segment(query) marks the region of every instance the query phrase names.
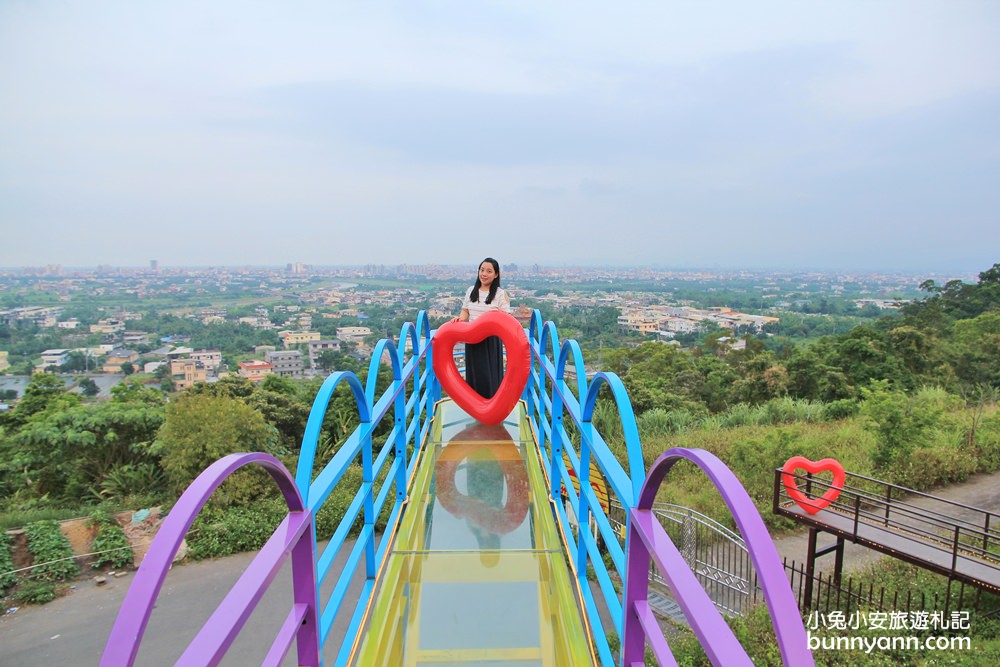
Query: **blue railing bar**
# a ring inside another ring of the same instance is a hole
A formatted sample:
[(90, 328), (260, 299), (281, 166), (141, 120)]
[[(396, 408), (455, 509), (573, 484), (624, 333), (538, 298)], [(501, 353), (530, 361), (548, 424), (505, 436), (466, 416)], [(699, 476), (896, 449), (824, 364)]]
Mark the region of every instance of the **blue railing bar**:
[(309, 414), (300, 450), (302, 454), (299, 461), (295, 477), (296, 485), (304, 497), (306, 489), (311, 492), (312, 470), (315, 462), (316, 448), (328, 405), (334, 391), (342, 380), (347, 383), (354, 397), (361, 423), (370, 422), (371, 412), (359, 380), (353, 372), (338, 371), (328, 376), (318, 391)]
[[(345, 638), (353, 638), (349, 640), (345, 639), (341, 646), (334, 663), (336, 667), (344, 667), (347, 663), (353, 648), (353, 639), (358, 634), (367, 606), (359, 603), (352, 616), (347, 630), (345, 634)], [(374, 581), (370, 580), (366, 580), (359, 596), (359, 600), (363, 601), (371, 598), (374, 592)], [(326, 638), (325, 633), (321, 637), (320, 645), (324, 646)]]
[(624, 469), (602, 437), (595, 429), (590, 445), (593, 451), (606, 451), (607, 459), (598, 454), (596, 462), (617, 496), (624, 501), (628, 502), (630, 506), (634, 505), (635, 497), (632, 483)]
[(352, 527), (357, 520), (362, 507), (363, 499), (362, 493), (358, 493), (352, 501), (319, 559), (317, 563), (317, 576), (318, 580), (324, 580), (335, 557), (344, 544)]
[(381, 447), (373, 465), (373, 470), (377, 472), (381, 472), (386, 459), (390, 454), (395, 452), (395, 441), (399, 434), (400, 429), (397, 424), (389, 433), (386, 440)]
[[(363, 424), (354, 430), (341, 447), (312, 482), (307, 500), (307, 506), (315, 513), (339, 482), (347, 468), (354, 462), (361, 450), (365, 445), (364, 440), (370, 440), (370, 434), (373, 429), (371, 423)], [(366, 424), (368, 428), (362, 429)]]
[(401, 469), (401, 462), (398, 457), (389, 467), (385, 481), (380, 489), (375, 502), (375, 515), (376, 519), (380, 515), (386, 499), (393, 487), (395, 481), (394, 477), (397, 470)]
[[(622, 630), (622, 601), (612, 582), (606, 567), (603, 562), (601, 555), (594, 540), (588, 538), (585, 542), (598, 582), (616, 630), (620, 634)], [(581, 575), (581, 585), (587, 583), (586, 572)]]
[[(585, 610), (592, 628), (603, 628), (603, 620), (589, 587), (585, 588), (580, 583), (580, 587), (583, 592)], [(614, 661), (605, 633), (594, 632), (593, 634), (600, 659), (601, 665), (613, 665)]]
[[(373, 526), (365, 526), (359, 535), (337, 580), (334, 588), (327, 602), (323, 607), (320, 624), (321, 638), (321, 646), (325, 641), (326, 636), (343, 601), (358, 564), (363, 556), (363, 551), (374, 534)], [(357, 605), (363, 607), (365, 601), (362, 597)]]

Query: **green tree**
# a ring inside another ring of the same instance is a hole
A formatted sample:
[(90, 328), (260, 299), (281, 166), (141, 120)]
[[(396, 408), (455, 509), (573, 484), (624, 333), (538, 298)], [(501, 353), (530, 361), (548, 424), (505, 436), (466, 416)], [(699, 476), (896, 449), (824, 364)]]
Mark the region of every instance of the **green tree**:
[(32, 375), (28, 385), (25, 389), (21, 398), (18, 402), (16, 408), (0, 416), (0, 424), (4, 424), (14, 433), (34, 417), (50, 411), (54, 412), (63, 409), (67, 409), (80, 403), (80, 396), (67, 393), (65, 385), (58, 377), (47, 373), (37, 373)]
[[(267, 423), (260, 412), (239, 400), (223, 396), (203, 395), (191, 392), (184, 392), (168, 405), (165, 420), (158, 436), (158, 443), (162, 448), (163, 466), (172, 490), (179, 494), (207, 467), (220, 458), (232, 453), (259, 451), (277, 454), (280, 440), (277, 430)], [(270, 479), (260, 470), (245, 470), (234, 474), (220, 489), (222, 504), (248, 501), (266, 494), (271, 490)]]
[(942, 411), (940, 406), (927, 404), (899, 390), (892, 389), (888, 380), (875, 380), (870, 386), (861, 389), (863, 400), (861, 411), (868, 421), (867, 427), (876, 435), (877, 444), (871, 458), (878, 468), (891, 481), (905, 482), (907, 463), (913, 451), (922, 444), (925, 430), (936, 423)]
[(91, 378), (88, 377), (81, 380), (78, 384), (83, 394), (84, 395), (91, 398), (95, 396), (99, 393), (99, 388), (95, 381)]
[(325, 349), (317, 357), (317, 367), (322, 370), (328, 373), (334, 371), (337, 367), (338, 353), (331, 349)]
[(117, 468), (124, 466), (157, 466), (159, 457), (152, 442), (163, 420), (163, 406), (113, 400), (95, 405), (78, 405), (65, 409), (40, 413), (33, 418), (12, 437), (0, 443), (0, 473), (10, 491), (21, 490), (37, 497), (47, 494), (54, 498), (79, 499), (86, 496), (102, 496), (101, 490), (106, 478)]

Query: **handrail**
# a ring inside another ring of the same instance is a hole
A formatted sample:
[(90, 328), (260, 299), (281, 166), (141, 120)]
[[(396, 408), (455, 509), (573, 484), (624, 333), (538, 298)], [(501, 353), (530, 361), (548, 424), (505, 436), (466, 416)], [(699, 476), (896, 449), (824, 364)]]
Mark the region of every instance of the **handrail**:
[[(399, 340), (404, 352), (409, 341), (411, 354), (407, 360), (391, 340), (383, 339), (377, 343), (370, 360), (365, 387), (353, 372), (336, 372), (327, 378), (314, 400), (304, 434), (296, 476), (296, 483), (308, 507), (315, 515), (351, 466), (361, 459), (362, 483), (322, 553), (318, 555), (315, 585), (318, 600), (320, 588), (329, 575), (337, 575), (333, 591), (319, 615), (319, 646), (324, 646), (334, 623), (346, 601), (349, 584), (363, 561), (365, 580), (351, 616), (345, 639), (337, 654), (335, 665), (346, 665), (357, 642), (365, 613), (374, 595), (377, 571), (388, 553), (393, 530), (407, 499), (407, 485), (417, 458), (408, 454), (419, 446), (429, 429), (433, 406), (440, 396), (440, 388), (428, 359), (433, 337), (425, 311), (419, 311), (415, 324), (408, 322), (401, 327)], [(321, 427), (335, 390), (342, 383), (350, 387), (361, 422), (334, 455), (313, 478), (313, 472)], [(360, 515), (363, 525), (342, 569), (335, 573), (331, 571)], [(384, 355), (388, 355), (392, 376), (390, 385), (376, 397), (378, 375)], [(372, 435), (390, 414), (393, 421), (389, 434), (376, 453)], [(376, 533), (377, 519), (388, 508), (387, 531), (379, 538)], [(406, 393), (407, 385), (413, 379), (413, 389), (408, 399)], [(394, 488), (392, 501), (388, 496)]]
[(243, 466), (257, 465), (265, 469), (276, 482), (290, 511), (181, 656), (178, 664), (216, 665), (233, 642), (289, 554), (292, 560), (293, 604), (264, 661), (268, 665), (281, 665), (293, 642), (297, 651), (297, 665), (320, 665), (312, 533), (312, 513), (305, 506), (292, 478), (280, 461), (267, 453), (255, 452), (229, 455), (215, 462), (198, 476), (180, 497), (158, 531), (129, 588), (109, 637), (100, 663), (101, 667), (129, 665), (134, 663), (155, 602), (185, 534), (209, 498), (228, 476)]
[[(590, 484), (591, 460), (609, 483), (611, 496), (630, 509), (638, 496), (645, 473), (635, 416), (622, 381), (613, 373), (599, 373), (588, 383), (579, 344), (570, 339), (560, 345), (556, 325), (550, 321), (543, 323), (539, 311), (534, 310), (530, 322), (531, 373), (524, 394), (528, 416), (536, 435), (553, 506), (563, 533), (567, 538), (579, 591), (592, 628), (603, 628), (599, 607), (587, 579), (588, 566), (593, 569), (604, 605), (610, 612), (614, 628), (620, 637), (624, 623), (622, 597), (615, 587), (602, 553), (602, 547), (611, 557), (612, 567), (621, 580), (625, 573), (625, 553), (622, 536), (615, 531)], [(626, 446), (627, 469), (618, 460), (592, 421), (598, 394), (604, 385), (610, 389), (621, 419)], [(599, 658), (606, 666), (615, 663), (605, 631), (591, 632)], [(571, 361), (575, 374), (575, 389), (566, 382), (567, 365)], [(575, 521), (571, 522), (561, 496), (564, 489)], [(564, 423), (567, 417), (576, 435), (575, 443)], [(572, 487), (572, 476), (579, 480), (579, 494)], [(592, 521), (596, 527), (599, 539), (587, 528)]]
[[(899, 557), (946, 574), (955, 574), (959, 554), (972, 557), (995, 572), (1000, 570), (1000, 533), (997, 529), (1000, 515), (989, 511), (849, 472), (843, 487), (835, 487), (825, 478), (787, 472), (780, 468), (775, 470), (773, 512), (819, 527), (830, 525), (821, 512), (807, 517), (796, 511), (782, 481), (789, 478), (802, 481), (807, 496), (833, 488), (841, 492), (825, 509), (854, 520), (850, 528), (838, 524), (831, 529), (855, 542), (860, 538), (859, 531), (864, 531), (866, 543), (881, 543), (877, 533), (867, 533), (872, 527), (890, 531), (892, 540), (897, 535), (908, 535), (926, 545), (935, 546), (951, 556), (951, 567), (936, 562), (928, 564), (924, 555), (909, 553), (899, 554)], [(942, 507), (924, 507), (893, 497), (892, 491), (897, 489), (899, 496), (912, 494)], [(848, 483), (855, 479), (878, 484), (887, 489), (885, 493), (855, 487)], [(978, 518), (969, 519), (944, 513), (955, 508), (977, 515)], [(971, 576), (970, 582), (983, 581)], [(996, 578), (988, 584), (995, 588)]]

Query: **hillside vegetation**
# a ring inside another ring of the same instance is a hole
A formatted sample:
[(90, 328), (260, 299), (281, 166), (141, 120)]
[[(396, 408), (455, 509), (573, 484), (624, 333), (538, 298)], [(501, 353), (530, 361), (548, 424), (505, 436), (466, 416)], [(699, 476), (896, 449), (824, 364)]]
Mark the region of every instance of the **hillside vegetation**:
[[(839, 458), (848, 469), (920, 489), (959, 480), (974, 472), (1000, 468), (1000, 421), (996, 405), (1000, 380), (1000, 263), (980, 274), (977, 283), (923, 284), (926, 296), (893, 315), (802, 347), (775, 347), (767, 335), (748, 336), (743, 350), (713, 334), (691, 351), (652, 342), (630, 348), (587, 350), (588, 360), (599, 354), (603, 368), (621, 375), (637, 410), (647, 464), (670, 446), (702, 447), (716, 453), (733, 468), (766, 511), (773, 471), (790, 455)], [(272, 376), (257, 386), (236, 377), (196, 386), (176, 396), (134, 379), (115, 388), (111, 401), (93, 402), (68, 392), (53, 376), (38, 374), (14, 409), (0, 416), (0, 518), (8, 528), (44, 512), (79, 516), (96, 504), (115, 509), (170, 504), (197, 473), (218, 456), (251, 448), (270, 452), (294, 469), (305, 420), (321, 381), (292, 381)], [(664, 499), (692, 505), (725, 520), (717, 501), (697, 477), (678, 468), (663, 493)], [(353, 398), (338, 391), (324, 424), (319, 462), (355, 427)], [(217, 504), (264, 502), (274, 497), (273, 483), (250, 473), (233, 481), (216, 500)], [(596, 421), (613, 443), (619, 419), (613, 405), (599, 404)], [(584, 332), (594, 328), (586, 313), (576, 313), (571, 324)], [(598, 308), (592, 316), (606, 322), (609, 315)]]

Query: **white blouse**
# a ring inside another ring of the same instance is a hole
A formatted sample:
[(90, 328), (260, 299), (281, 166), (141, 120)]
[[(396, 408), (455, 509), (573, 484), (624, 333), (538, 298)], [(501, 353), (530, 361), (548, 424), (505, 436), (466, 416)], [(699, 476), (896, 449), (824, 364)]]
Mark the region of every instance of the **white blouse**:
[(473, 303), (470, 299), (474, 286), (468, 289), (461, 309), (468, 310), (469, 314), (469, 322), (473, 321), (483, 314), (492, 310), (497, 310), (510, 314), (511, 310), (510, 300), (507, 294), (503, 288), (498, 287), (491, 305), (484, 302), (488, 298), (489, 290), (480, 290), (479, 297), (479, 301)]

